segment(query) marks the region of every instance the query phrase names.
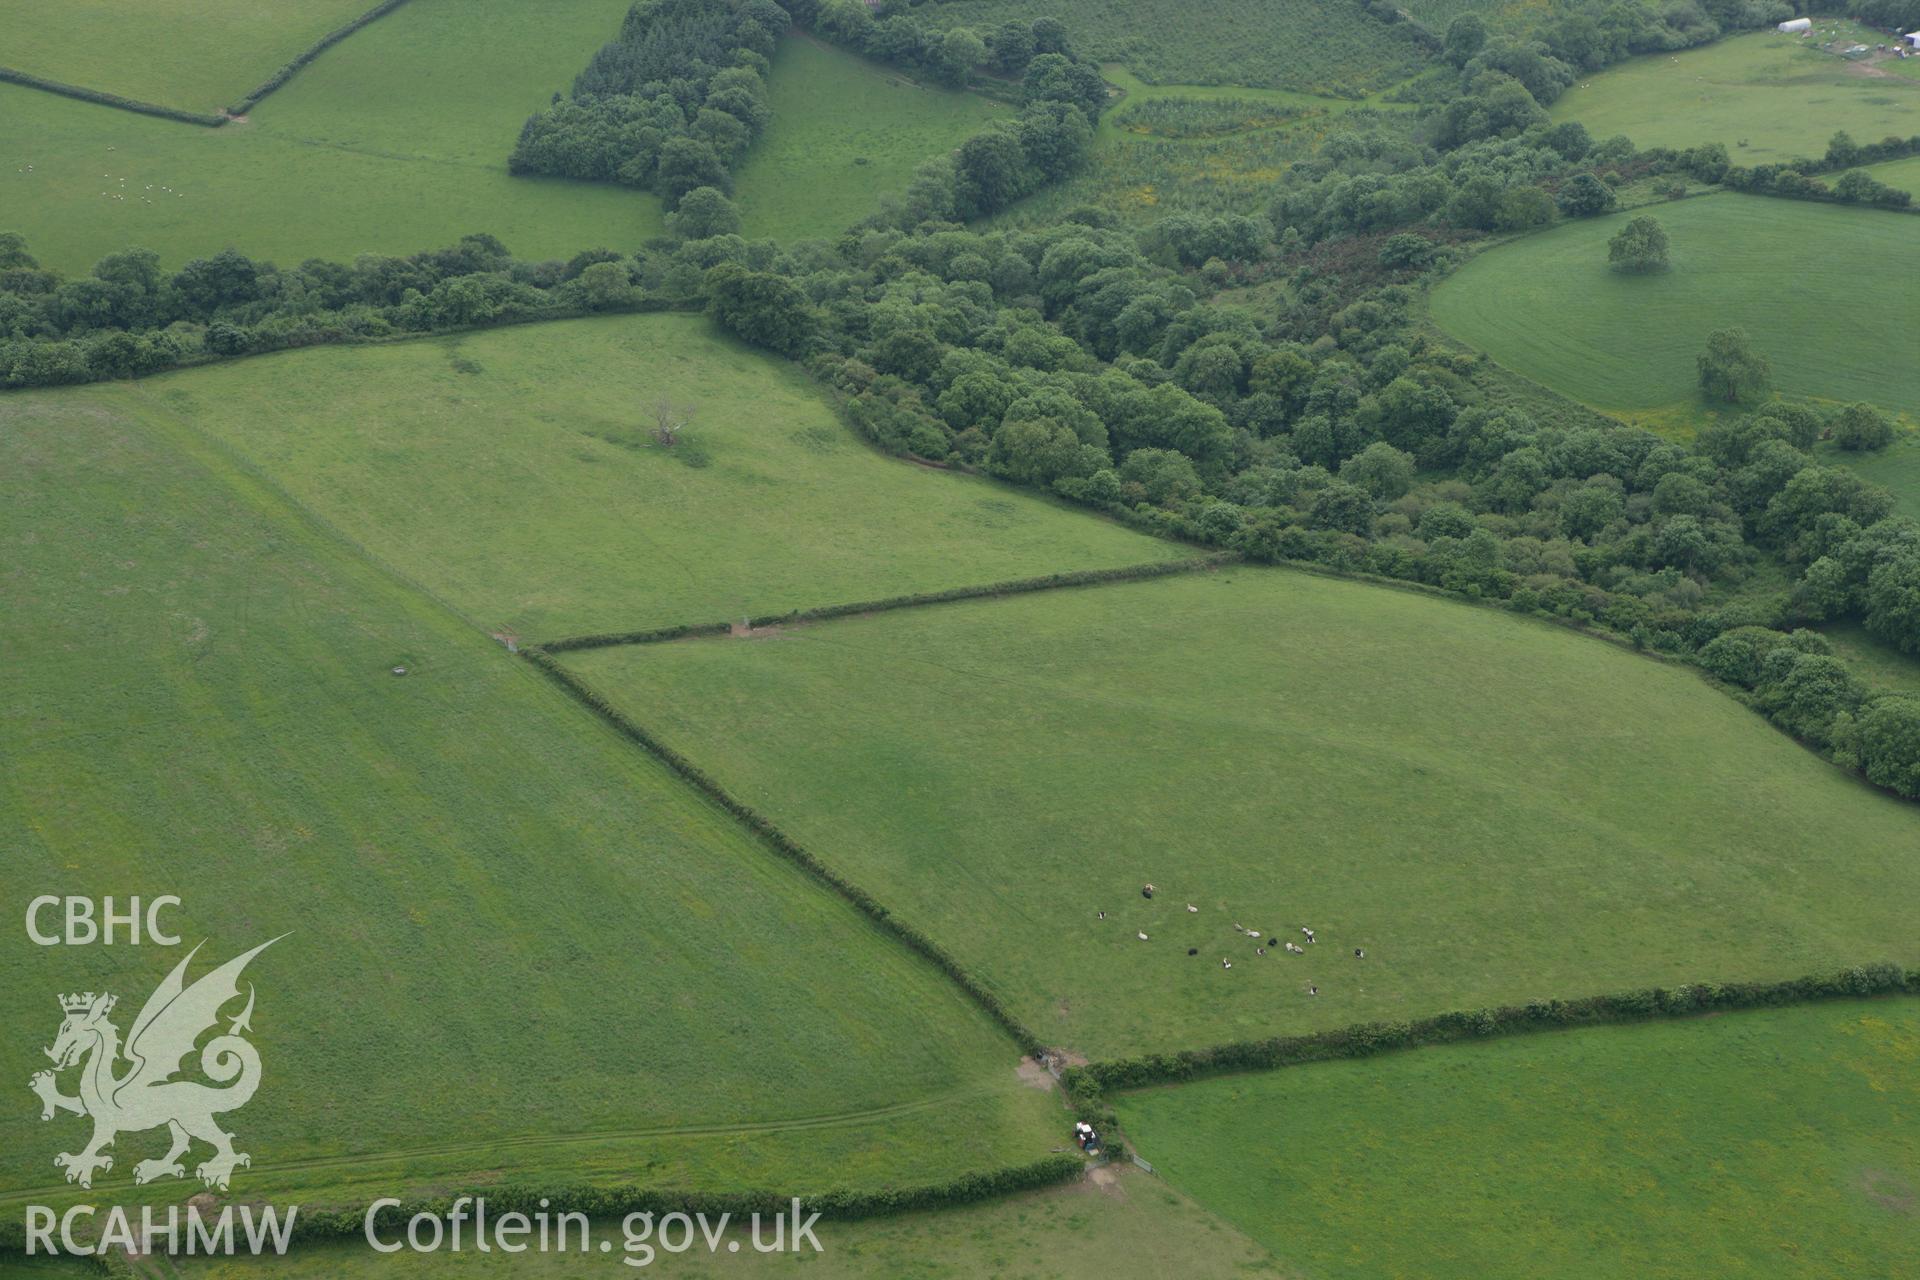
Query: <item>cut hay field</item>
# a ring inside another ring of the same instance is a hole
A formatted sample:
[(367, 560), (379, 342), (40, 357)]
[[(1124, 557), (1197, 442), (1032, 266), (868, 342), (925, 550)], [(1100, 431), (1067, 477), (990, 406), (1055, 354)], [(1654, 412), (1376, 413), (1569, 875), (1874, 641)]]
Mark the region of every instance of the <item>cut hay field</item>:
[(1749, 166), (1824, 153), (1831, 134), (1843, 129), (1862, 142), (1920, 133), (1920, 81), (1851, 63), (1798, 39), (1771, 31), (1740, 35), (1693, 50), (1641, 57), (1580, 80), (1549, 109), (1554, 120), (1580, 120), (1597, 139), (1624, 133), (1640, 147), (1688, 147), (1713, 142), (1723, 143), (1736, 164)]
[(297, 3), (234, 3), (230, 0), (147, 0), (131, 5), (113, 0), (62, 0), (57, 5), (35, 0), (0, 0), (0, 64), (35, 76), (181, 110), (211, 114), (235, 102), (312, 44), (375, 6), (378, 0), (301, 0)]
[[(1865, 399), (1902, 414), (1920, 413), (1920, 370), (1905, 356), (1920, 325), (1920, 296), (1903, 264), (1917, 228), (1904, 214), (1721, 193), (1650, 209), (1671, 238), (1673, 268), (1660, 276), (1622, 276), (1607, 269), (1607, 241), (1633, 213), (1568, 223), (1488, 250), (1443, 282), (1431, 295), (1431, 317), (1447, 333), (1515, 371), (1584, 403), (1665, 429), (1688, 430), (1709, 407), (1697, 391), (1696, 358), (1713, 328), (1743, 326), (1757, 350), (1771, 359), (1776, 392), (1838, 403)], [(1797, 263), (1789, 286), (1781, 271)]]
[(1192, 6), (1173, 0), (1056, 0), (1039, 8), (1019, 0), (944, 0), (915, 9), (917, 19), (941, 28), (965, 26), (984, 35), (1005, 21), (1029, 22), (1044, 14), (1064, 23), (1077, 54), (1123, 64), (1147, 81), (1170, 84), (1248, 85), (1358, 98), (1389, 86), (1419, 71), (1424, 61), (1416, 45), (1367, 15), (1355, 0), (1214, 0), (1199, 21)]
[(658, 202), (648, 195), (606, 185), (510, 177), (504, 163), (526, 115), (569, 84), (592, 52), (616, 30), (628, 0), (476, 0), (414, 0), (332, 49), (255, 109), (246, 123), (211, 129), (148, 117), (10, 85), (0, 85), (0, 225), (23, 233), (43, 264), (80, 272), (108, 253), (131, 247), (151, 248), (172, 266), (229, 247), (290, 266), (311, 257), (348, 261), (361, 252), (401, 254), (444, 246), (473, 231), (495, 234), (522, 258), (565, 257), (593, 245), (628, 250), (662, 229)]
[[(378, 347), (316, 349), (167, 375), (128, 386), (121, 402), (181, 418), (238, 450), (315, 513), (488, 629), (509, 628), (528, 641), (723, 619), (1086, 568), (1103, 568), (1183, 556), (1186, 550), (985, 479), (938, 472), (879, 455), (841, 423), (813, 383), (788, 364), (719, 335), (702, 316), (660, 314), (563, 322)], [(648, 405), (661, 393), (699, 406), (694, 426), (671, 452), (652, 443)]]
[[(1238, 570), (937, 607), (800, 627), (763, 638), (701, 640), (566, 654), (567, 665), (730, 790), (954, 953), (1048, 1042), (1098, 1058), (1656, 983), (1785, 977), (1868, 958), (1918, 959), (1910, 905), (1920, 888), (1920, 812), (1850, 779), (1690, 673), (1548, 625), (1422, 595), (1276, 570)], [(1236, 924), (1280, 940), (1313, 925), (1321, 938), (1304, 956), (1258, 955)]]
[[(1050, 1280), (1152, 1280), (1173, 1275), (1290, 1278), (1268, 1251), (1164, 1183), (1121, 1162), (1070, 1186), (933, 1212), (867, 1220), (823, 1222), (814, 1229), (823, 1251), (803, 1256), (755, 1254), (747, 1231), (730, 1231), (718, 1257), (707, 1254), (704, 1243), (681, 1255), (658, 1254), (640, 1273), (715, 1279), (803, 1274), (815, 1280), (966, 1280), (986, 1276), (1046, 1277)], [(265, 1275), (292, 1280), (512, 1275), (538, 1277), (606, 1276), (615, 1270), (604, 1255), (529, 1254), (510, 1260), (469, 1251), (462, 1254), (377, 1256), (358, 1242), (297, 1249), (285, 1259), (202, 1262), (174, 1267), (179, 1280), (252, 1280)], [(626, 1256), (620, 1219), (596, 1223), (596, 1233), (615, 1241), (615, 1258)], [(736, 1240), (739, 1252), (725, 1251)]]
[(772, 119), (735, 177), (744, 235), (784, 240), (836, 236), (875, 210), (881, 196), (903, 192), (920, 164), (955, 148), (991, 120), (1010, 115), (1012, 108), (979, 95), (918, 83), (899, 72), (796, 32), (781, 41), (769, 85)]
[(1658, 1280), (1775, 1276), (1886, 1277), (1920, 1274), (1920, 1125), (1920, 1001), (1907, 998), (1738, 1013), (1683, 1021), (1570, 1031), (1279, 1070), (1121, 1096), (1117, 1104), (1129, 1137), (1168, 1181), (1271, 1247), (1294, 1274), (1337, 1280), (1412, 1277), (1434, 1280), (1604, 1280), (1625, 1275)]
[(51, 1156), (84, 1144), (84, 1121), (67, 1115), (45, 1124), (24, 1088), (61, 1022), (57, 993), (79, 989), (117, 993), (122, 1032), (185, 948), (33, 946), (19, 922), (29, 894), (181, 896), (174, 922), (188, 945), (207, 940), (195, 972), (284, 933), (248, 970), (266, 1084), (228, 1123), (253, 1159), (233, 1190), (316, 1205), (486, 1180), (732, 1188), (900, 1185), (1041, 1157), (1059, 1143), (1058, 1102), (1016, 1079), (1017, 1048), (948, 981), (632, 748), (525, 663), (373, 566), (183, 430), (92, 389), (0, 400), (0, 593), (7, 601), (8, 658), (0, 677), (0, 848), (14, 925), (3, 933), (0, 1072), (20, 1094), (0, 1114), (0, 1207), (146, 1196), (178, 1201), (199, 1185), (130, 1186), (135, 1160), (161, 1153), (164, 1135), (123, 1133), (91, 1194), (63, 1184)]

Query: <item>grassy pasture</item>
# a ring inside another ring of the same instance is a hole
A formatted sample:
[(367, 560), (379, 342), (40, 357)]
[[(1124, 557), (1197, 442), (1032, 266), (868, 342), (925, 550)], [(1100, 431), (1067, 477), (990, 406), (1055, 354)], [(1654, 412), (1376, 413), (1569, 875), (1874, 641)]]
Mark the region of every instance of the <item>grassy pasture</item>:
[[(91, 389), (0, 399), (0, 580), (11, 642), (0, 684), (0, 858), (12, 911), (36, 894), (181, 896), (180, 934), (208, 946), (195, 971), (290, 930), (250, 968), (266, 1084), (229, 1122), (255, 1160), (234, 1189), (320, 1204), (466, 1182), (611, 1180), (716, 1188), (899, 1184), (1037, 1157), (1060, 1143), (1058, 1102), (1015, 1078), (1016, 1048), (944, 978), (744, 833), (519, 660), (292, 511), (281, 498), (159, 412), (127, 413), (125, 396)], [(59, 1023), (57, 992), (115, 991), (121, 1031), (182, 952), (155, 946), (35, 947), (16, 917), (0, 941), (6, 974), (0, 1072), (22, 1089)], [(162, 1151), (162, 1134), (124, 1134), (91, 1194), (63, 1185), (50, 1156), (84, 1141), (84, 1122), (68, 1115), (46, 1125), (25, 1093), (0, 1113), (0, 1212), (90, 1194), (98, 1204), (137, 1195), (181, 1201), (198, 1183), (131, 1188), (134, 1161)]]
[[(1280, 571), (1239, 570), (923, 609), (791, 629), (770, 638), (701, 640), (567, 655), (570, 667), (814, 851), (949, 948), (1048, 1041), (1096, 1058), (1654, 983), (1784, 976), (1885, 955), (1912, 963), (1920, 812), (1854, 782), (1691, 674), (1556, 628), (1416, 594)], [(1304, 924), (1321, 936), (1306, 956), (1259, 955), (1233, 924), (1298, 941)]]
[(1122, 1096), (1118, 1106), (1129, 1136), (1169, 1181), (1270, 1247), (1295, 1273), (1333, 1280), (1407, 1276), (1435, 1280), (1646, 1277), (1650, 1280), (1699, 1280), (1782, 1275), (1840, 1277), (1913, 1275), (1920, 1267), (1920, 1129), (1912, 1120), (1920, 1094), (1920, 1001), (1901, 999), (1737, 1013), (1703, 1019), (1545, 1034), (1233, 1077)]
[(1818, 628), (1834, 646), (1835, 655), (1853, 669), (1854, 673), (1878, 691), (1920, 695), (1920, 659), (1903, 653), (1893, 646), (1869, 633), (1859, 623), (1829, 623)]
[(1886, 449), (1872, 452), (1851, 453), (1834, 449), (1823, 455), (1823, 461), (1850, 466), (1864, 476), (1888, 489), (1896, 496), (1896, 513), (1920, 518), (1920, 433), (1909, 431), (1898, 436)]
[[(813, 384), (787, 364), (718, 335), (703, 317), (665, 314), (563, 322), (379, 347), (317, 349), (168, 375), (133, 385), (126, 396), (183, 417), (243, 453), (311, 510), (490, 630), (507, 626), (529, 640), (712, 620), (1083, 568), (1107, 567), (1181, 556), (1183, 549), (989, 481), (917, 467), (873, 452), (839, 421)], [(694, 428), (673, 452), (652, 444), (647, 405), (661, 392), (700, 406)]]
[(1710, 408), (1697, 393), (1696, 358), (1713, 328), (1738, 324), (1773, 364), (1774, 388), (1782, 394), (1838, 402), (1868, 400), (1905, 415), (1920, 413), (1920, 370), (1906, 357), (1911, 335), (1920, 331), (1920, 301), (1902, 264), (1916, 232), (1907, 215), (1721, 193), (1651, 209), (1671, 238), (1673, 270), (1657, 276), (1623, 277), (1606, 268), (1607, 241), (1632, 214), (1624, 213), (1561, 225), (1484, 252), (1441, 284), (1431, 296), (1431, 316), (1441, 328), (1507, 367), (1578, 400), (1662, 428), (1687, 429)]
[(1697, 49), (1634, 59), (1579, 81), (1549, 109), (1554, 120), (1579, 120), (1598, 138), (1626, 133), (1639, 147), (1664, 146), (1682, 148), (1713, 142), (1725, 144), (1735, 163), (1748, 166), (1823, 153), (1832, 134), (1843, 129), (1862, 142), (1920, 133), (1920, 81), (1881, 67), (1865, 68), (1790, 36), (1768, 31), (1735, 36)]
[(1057, 0), (1039, 9), (1020, 0), (948, 0), (916, 9), (918, 19), (942, 28), (965, 26), (983, 34), (1009, 19), (1027, 23), (1044, 14), (1062, 21), (1077, 53), (1124, 65), (1147, 81), (1170, 84), (1239, 85), (1288, 89), (1353, 97), (1383, 89), (1419, 70), (1424, 62), (1417, 48), (1365, 14), (1354, 0), (1215, 0), (1198, 21), (1192, 7), (1169, 0)]
[(1890, 186), (1913, 193), (1920, 198), (1920, 156), (1912, 156), (1904, 159), (1866, 167), (1866, 171), (1876, 179)]
[(904, 191), (920, 163), (955, 148), (992, 119), (1011, 114), (1011, 108), (982, 96), (915, 82), (897, 71), (796, 32), (781, 42), (770, 81), (772, 120), (736, 175), (736, 195), (747, 236), (786, 240), (835, 236), (873, 211), (881, 196)]
[(608, 185), (509, 177), (504, 162), (525, 116), (569, 84), (591, 53), (616, 30), (628, 0), (473, 0), (415, 0), (332, 49), (239, 123), (209, 130), (0, 84), (0, 227), (22, 232), (41, 261), (67, 271), (83, 271), (107, 253), (130, 247), (153, 248), (170, 266), (230, 246), (289, 266), (312, 256), (347, 261), (362, 252), (405, 253), (442, 246), (472, 231), (496, 234), (522, 258), (563, 257), (596, 244), (628, 250), (663, 229), (656, 199)]
[(232, 0), (144, 0), (134, 6), (109, 0), (65, 0), (55, 5), (26, 0), (0, 0), (0, 64), (48, 79), (185, 110), (212, 113), (236, 101), (313, 43), (375, 6), (376, 0), (291, 0), (235, 4)]
[[(967, 1280), (982, 1276), (1032, 1276), (1069, 1280), (1146, 1279), (1171, 1275), (1274, 1277), (1285, 1275), (1267, 1251), (1163, 1182), (1122, 1163), (1079, 1183), (970, 1206), (870, 1220), (824, 1223), (815, 1228), (823, 1252), (803, 1257), (755, 1254), (746, 1231), (730, 1232), (740, 1251), (710, 1257), (702, 1244), (682, 1255), (660, 1254), (642, 1274), (713, 1278), (774, 1276), (801, 1273), (818, 1280), (895, 1280)], [(266, 1274), (291, 1280), (373, 1277), (381, 1280), (444, 1275), (563, 1277), (610, 1274), (607, 1257), (531, 1253), (511, 1260), (470, 1252), (425, 1257), (407, 1253), (379, 1257), (357, 1242), (300, 1249), (270, 1263), (248, 1259), (178, 1266), (172, 1272), (183, 1280), (248, 1280)], [(618, 1219), (595, 1223), (595, 1234), (615, 1241), (615, 1258), (622, 1257), (622, 1224)]]

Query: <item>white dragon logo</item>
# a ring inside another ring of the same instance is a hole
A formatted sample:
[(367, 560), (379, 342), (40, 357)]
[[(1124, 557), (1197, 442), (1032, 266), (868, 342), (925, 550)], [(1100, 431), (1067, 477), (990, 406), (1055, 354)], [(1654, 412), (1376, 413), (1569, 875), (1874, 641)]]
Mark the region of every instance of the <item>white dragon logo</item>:
[[(172, 1143), (164, 1158), (138, 1161), (133, 1172), (136, 1184), (186, 1175), (181, 1160), (195, 1138), (214, 1146), (214, 1155), (196, 1167), (196, 1175), (209, 1187), (225, 1190), (234, 1168), (251, 1164), (250, 1156), (234, 1150), (231, 1136), (213, 1118), (241, 1108), (253, 1097), (262, 1076), (258, 1051), (239, 1033), (249, 1031), (255, 996), (249, 983), (245, 1008), (231, 1020), (227, 1032), (210, 1039), (199, 1053), (200, 1071), (223, 1088), (175, 1078), (200, 1036), (219, 1022), (221, 1008), (239, 995), (238, 979), (248, 962), (280, 938), (274, 938), (233, 959), (188, 986), (183, 979), (198, 944), (153, 992), (135, 1019), (122, 1050), (119, 1030), (107, 1017), (116, 1004), (115, 996), (90, 992), (60, 997), (65, 1016), (53, 1046), (45, 1050), (55, 1068), (35, 1073), (28, 1084), (43, 1102), (42, 1121), (61, 1111), (92, 1117), (95, 1128), (83, 1152), (57, 1154), (53, 1164), (66, 1170), (66, 1181), (90, 1188), (95, 1171), (111, 1171), (113, 1158), (102, 1153), (121, 1134), (166, 1125)], [(60, 1094), (55, 1074), (82, 1063), (77, 1096)], [(123, 1055), (131, 1066), (116, 1076), (115, 1065)]]

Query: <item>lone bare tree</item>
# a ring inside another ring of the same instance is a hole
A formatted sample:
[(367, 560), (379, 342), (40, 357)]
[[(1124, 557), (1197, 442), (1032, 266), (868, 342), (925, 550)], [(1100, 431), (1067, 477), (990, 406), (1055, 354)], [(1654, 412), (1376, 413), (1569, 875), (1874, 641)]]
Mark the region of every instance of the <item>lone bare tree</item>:
[(690, 402), (675, 402), (670, 395), (663, 393), (652, 400), (651, 411), (654, 422), (654, 436), (657, 442), (664, 446), (671, 447), (677, 444), (682, 433), (690, 427), (697, 412), (697, 404)]

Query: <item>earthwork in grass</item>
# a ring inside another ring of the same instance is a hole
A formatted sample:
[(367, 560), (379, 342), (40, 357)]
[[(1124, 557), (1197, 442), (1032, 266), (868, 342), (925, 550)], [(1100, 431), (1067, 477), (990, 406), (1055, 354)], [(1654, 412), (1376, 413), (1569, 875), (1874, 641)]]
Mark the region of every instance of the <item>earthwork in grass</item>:
[[(123, 395), (76, 388), (0, 400), (0, 574), (12, 644), (0, 685), (0, 849), (11, 894), (179, 895), (170, 923), (188, 946), (205, 942), (193, 974), (284, 933), (247, 971), (258, 992), (251, 1023), (266, 1081), (249, 1105), (221, 1119), (254, 1162), (233, 1181), (235, 1195), (321, 1207), (489, 1181), (553, 1186), (600, 1182), (717, 1190), (903, 1186), (1039, 1159), (1060, 1143), (1058, 1101), (1016, 1078), (1017, 1047), (946, 978), (791, 866), (491, 640), (357, 554), (171, 419), (131, 413)], [(21, 1092), (0, 1114), (0, 1210), (18, 1220), (19, 1205), (184, 1198), (198, 1183), (131, 1184), (135, 1163), (164, 1151), (164, 1133), (123, 1133), (91, 1192), (63, 1183), (51, 1157), (84, 1145), (85, 1120), (63, 1114), (46, 1123), (24, 1088), (61, 1022), (61, 991), (113, 992), (122, 1033), (185, 947), (36, 947), (16, 916), (0, 940), (5, 973), (0, 1070)]]
[(1416, 593), (1244, 566), (1205, 574), (930, 607), (792, 628), (751, 640), (696, 640), (567, 654), (562, 661), (640, 723), (952, 953), (1045, 1041), (1097, 1059), (1659, 983), (1778, 978), (1876, 958), (1917, 959), (1909, 905), (1920, 888), (1920, 812), (1847, 777), (1690, 672), (1549, 625)]
[[(661, 314), (560, 322), (395, 345), (318, 349), (182, 372), (136, 383), (119, 394), (137, 412), (171, 415), (237, 450), (322, 519), (489, 630), (508, 629), (526, 641), (705, 622), (1025, 577), (1186, 557), (1191, 550), (981, 478), (937, 471), (880, 455), (843, 425), (816, 385), (788, 364), (719, 335), (703, 316)], [(693, 409), (693, 423), (671, 449), (654, 440), (651, 408), (661, 395)]]

